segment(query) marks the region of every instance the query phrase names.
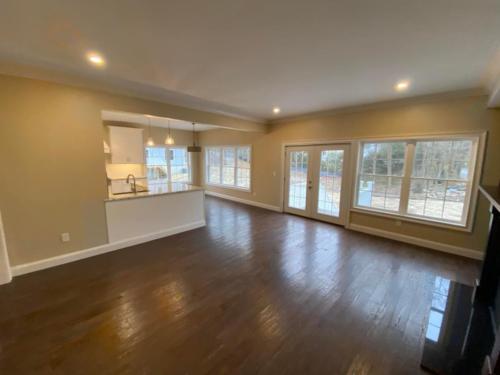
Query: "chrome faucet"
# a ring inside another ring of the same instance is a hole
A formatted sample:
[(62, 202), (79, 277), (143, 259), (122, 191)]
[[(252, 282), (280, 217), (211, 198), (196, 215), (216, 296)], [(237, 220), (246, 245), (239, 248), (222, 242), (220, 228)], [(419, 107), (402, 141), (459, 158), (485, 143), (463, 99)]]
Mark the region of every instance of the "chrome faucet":
[(132, 177), (133, 181), (131, 184), (132, 193), (137, 194), (136, 178), (135, 177), (133, 174), (129, 174), (127, 177), (126, 182), (128, 184), (130, 184), (130, 177)]

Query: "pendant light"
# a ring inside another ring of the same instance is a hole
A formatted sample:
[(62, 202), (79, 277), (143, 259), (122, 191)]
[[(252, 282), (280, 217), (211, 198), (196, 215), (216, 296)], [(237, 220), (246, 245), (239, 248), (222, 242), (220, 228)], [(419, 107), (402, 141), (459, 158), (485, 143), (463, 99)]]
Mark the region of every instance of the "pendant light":
[(153, 138), (151, 136), (151, 116), (147, 115), (148, 121), (148, 132), (147, 145), (151, 147), (155, 146), (155, 144)]
[(194, 122), (192, 123), (193, 127), (193, 144), (192, 146), (188, 146), (188, 152), (201, 152), (201, 147), (196, 145), (196, 139), (195, 128), (195, 124)]
[(175, 142), (173, 137), (171, 136), (170, 125), (170, 120), (168, 120), (168, 134), (165, 140), (165, 144), (168, 145), (174, 145)]

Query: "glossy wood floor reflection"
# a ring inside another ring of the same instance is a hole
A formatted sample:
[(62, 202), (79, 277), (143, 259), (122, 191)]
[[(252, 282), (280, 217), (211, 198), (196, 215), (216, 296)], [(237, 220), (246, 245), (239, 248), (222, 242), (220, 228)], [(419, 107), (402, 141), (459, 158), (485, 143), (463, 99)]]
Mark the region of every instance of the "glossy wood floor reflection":
[(0, 374), (358, 374), (420, 374), (419, 362), (434, 281), (437, 276), (472, 284), (478, 265), (471, 261), (350, 231), (332, 225), (246, 206), (214, 198), (207, 198), (207, 227), (59, 267), (23, 276), (0, 288)]

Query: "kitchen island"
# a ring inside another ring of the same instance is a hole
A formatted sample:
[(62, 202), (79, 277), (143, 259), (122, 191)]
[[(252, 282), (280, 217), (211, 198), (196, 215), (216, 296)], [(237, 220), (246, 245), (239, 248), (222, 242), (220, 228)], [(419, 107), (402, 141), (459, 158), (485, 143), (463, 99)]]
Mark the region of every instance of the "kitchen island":
[(105, 201), (108, 235), (108, 239), (110, 243), (129, 241), (136, 243), (144, 242), (205, 226), (204, 199), (204, 189), (200, 187), (183, 183), (150, 184), (147, 191), (122, 194), (109, 194), (109, 198)]

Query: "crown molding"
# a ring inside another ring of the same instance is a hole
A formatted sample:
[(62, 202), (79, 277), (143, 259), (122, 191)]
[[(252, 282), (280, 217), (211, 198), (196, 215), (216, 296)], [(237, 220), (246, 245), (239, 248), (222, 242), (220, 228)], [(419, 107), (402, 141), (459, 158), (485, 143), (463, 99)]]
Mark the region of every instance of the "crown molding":
[[(41, 80), (101, 91), (140, 99), (151, 100), (192, 109), (248, 121), (264, 125), (274, 125), (292, 122), (309, 120), (322, 117), (380, 109), (384, 109), (414, 104), (469, 97), (488, 96), (488, 90), (479, 87), (410, 97), (342, 107), (310, 112), (278, 118), (261, 118), (253, 116), (245, 111), (222, 104), (142, 83), (130, 81), (93, 71), (83, 74), (67, 68), (62, 68), (46, 62), (27, 62), (19, 63), (0, 55), (0, 74)], [(500, 77), (493, 86), (487, 108), (495, 108), (500, 106)]]
[(256, 117), (242, 110), (223, 104), (214, 102), (193, 96), (143, 83), (128, 80), (106, 74), (101, 71), (90, 71), (83, 74), (73, 69), (45, 62), (26, 60), (20, 63), (7, 56), (0, 56), (0, 74), (11, 76), (34, 79), (89, 89), (141, 99), (154, 101), (225, 116), (265, 125), (266, 119)]
[(299, 121), (311, 120), (316, 118), (333, 116), (335, 115), (352, 113), (405, 106), (415, 104), (426, 103), (445, 100), (470, 97), (487, 96), (488, 94), (484, 88), (471, 88), (467, 89), (417, 96), (410, 97), (393, 100), (383, 101), (330, 109), (312, 112), (299, 115), (280, 118), (269, 121), (267, 125), (274, 125)]

